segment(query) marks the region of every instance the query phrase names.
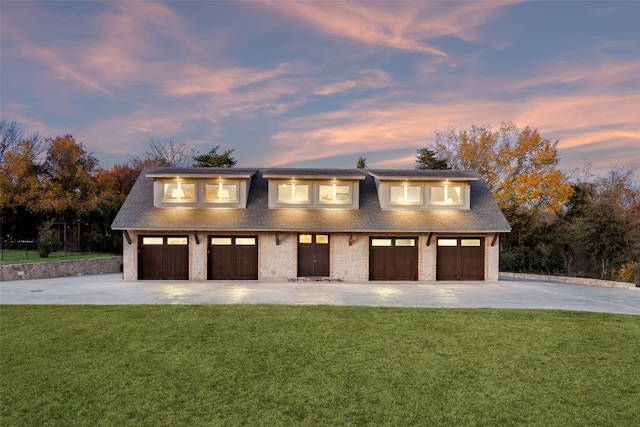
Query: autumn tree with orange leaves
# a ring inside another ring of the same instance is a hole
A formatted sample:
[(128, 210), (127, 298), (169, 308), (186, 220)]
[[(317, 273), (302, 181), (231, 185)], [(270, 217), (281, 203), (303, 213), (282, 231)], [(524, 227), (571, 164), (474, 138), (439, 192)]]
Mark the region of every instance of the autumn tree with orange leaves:
[(554, 213), (560, 210), (574, 190), (558, 167), (557, 141), (552, 141), (541, 136), (537, 130), (527, 127), (522, 130), (512, 123), (502, 123), (498, 130), (494, 130), (489, 126), (472, 126), (468, 129), (459, 129), (451, 127), (444, 131), (436, 131), (434, 150), (440, 158), (446, 160), (449, 166), (454, 169), (477, 171), (483, 178), (513, 228), (512, 235), (521, 243), (530, 231), (531, 221), (542, 213)]

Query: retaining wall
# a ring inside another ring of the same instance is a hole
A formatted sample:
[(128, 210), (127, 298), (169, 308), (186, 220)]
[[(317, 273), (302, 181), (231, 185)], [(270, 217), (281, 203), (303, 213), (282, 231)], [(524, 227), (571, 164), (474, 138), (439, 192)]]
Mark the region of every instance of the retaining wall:
[(635, 284), (626, 282), (621, 282), (604, 280), (587, 278), (583, 278), (564, 276), (557, 276), (533, 274), (517, 273), (499, 272), (499, 278), (506, 278), (526, 280), (546, 281), (555, 282), (575, 284), (594, 286), (620, 288), (631, 288), (636, 286)]
[(122, 256), (115, 256), (113, 257), (108, 257), (78, 260), (70, 260), (6, 265), (0, 266), (0, 281), (4, 281), (36, 279), (103, 274), (118, 273), (122, 271)]

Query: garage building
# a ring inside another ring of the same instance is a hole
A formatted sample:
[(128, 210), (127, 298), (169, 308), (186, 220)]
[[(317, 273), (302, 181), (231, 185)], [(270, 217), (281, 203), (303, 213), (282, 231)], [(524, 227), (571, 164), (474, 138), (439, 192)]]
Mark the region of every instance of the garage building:
[(510, 227), (487, 188), (477, 174), (463, 171), (450, 171), (267, 168), (263, 169), (229, 168), (184, 168), (150, 167), (143, 171), (114, 221), (112, 228), (124, 232), (124, 277), (128, 279), (155, 280), (286, 280), (302, 278), (333, 280), (368, 281), (498, 280), (499, 235), (510, 231)]

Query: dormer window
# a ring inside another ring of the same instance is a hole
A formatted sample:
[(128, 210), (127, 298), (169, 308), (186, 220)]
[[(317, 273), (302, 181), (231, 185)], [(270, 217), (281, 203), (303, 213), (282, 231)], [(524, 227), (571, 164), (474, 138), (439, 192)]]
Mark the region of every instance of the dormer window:
[(458, 184), (456, 185), (431, 185), (430, 189), (431, 191), (431, 196), (430, 203), (436, 205), (459, 205), (463, 204), (462, 193), (462, 186)]
[(146, 177), (154, 180), (154, 206), (158, 208), (170, 208), (183, 207), (187, 208), (238, 209), (246, 209), (248, 191), (252, 177), (257, 171), (250, 169), (236, 169), (230, 170), (219, 168), (168, 168), (164, 169), (158, 169), (146, 175)]
[(331, 184), (318, 184), (318, 202), (324, 204), (352, 204), (352, 193), (350, 184), (342, 184), (335, 183)]
[(422, 204), (422, 200), (423, 186), (418, 184), (410, 184), (406, 183), (401, 185), (393, 184), (390, 185), (390, 204), (411, 205), (418, 205)]
[(164, 183), (163, 198), (165, 202), (196, 202), (196, 186), (194, 183), (176, 182), (171, 182), (169, 183)]
[(436, 170), (418, 171), (375, 170), (368, 172), (374, 177), (378, 194), (381, 209), (414, 210), (469, 210), (471, 205), (470, 188), (472, 182), (479, 179), (477, 174), (471, 172), (447, 170), (443, 171)]
[(292, 183), (280, 183), (277, 187), (277, 199), (278, 203), (308, 203), (310, 200), (310, 184)]
[(238, 192), (239, 186), (237, 182), (209, 182), (205, 183), (204, 198), (205, 202), (218, 203), (234, 203), (238, 202)]
[(359, 182), (365, 179), (365, 175), (362, 171), (356, 170), (326, 169), (275, 169), (264, 170), (263, 175), (268, 181), (269, 208), (274, 209), (340, 209), (357, 210), (359, 206)]

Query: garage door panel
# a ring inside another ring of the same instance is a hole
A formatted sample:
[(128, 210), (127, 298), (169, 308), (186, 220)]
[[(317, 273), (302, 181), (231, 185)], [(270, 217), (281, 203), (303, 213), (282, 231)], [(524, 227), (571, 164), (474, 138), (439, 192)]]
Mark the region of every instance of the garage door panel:
[(139, 239), (139, 247), (138, 277), (142, 280), (188, 280), (189, 276), (189, 263), (188, 236), (141, 236)]
[(478, 238), (474, 237), (470, 238), (442, 238), (438, 239), (437, 254), (436, 280), (484, 280), (484, 238)]
[(258, 278), (257, 260), (258, 256), (257, 249), (257, 245), (245, 245), (241, 246), (236, 246), (235, 254), (236, 258), (235, 264), (236, 270), (235, 275), (238, 280), (257, 280)]
[(462, 280), (484, 280), (484, 248), (481, 246), (476, 247), (460, 246), (461, 268), (460, 276)]
[(417, 257), (417, 251), (415, 247), (407, 246), (396, 246), (395, 273), (396, 280), (418, 280)]
[(370, 280), (418, 280), (418, 260), (417, 239), (413, 237), (372, 237), (370, 241), (369, 272), (369, 276)]
[(168, 280), (189, 280), (189, 249), (188, 245), (172, 246), (166, 246), (166, 265), (167, 271), (166, 276)]
[(209, 236), (208, 277), (209, 280), (258, 280), (258, 257), (257, 236)]
[(395, 262), (394, 247), (380, 247), (372, 246), (370, 249), (370, 273), (369, 271), (370, 280), (392, 280), (395, 273)]
[(159, 267), (163, 266), (165, 261), (164, 250), (164, 246), (144, 246), (140, 251), (139, 258), (140, 256), (139, 267), (139, 278), (145, 280), (159, 280), (163, 279), (163, 273), (164, 269)]

